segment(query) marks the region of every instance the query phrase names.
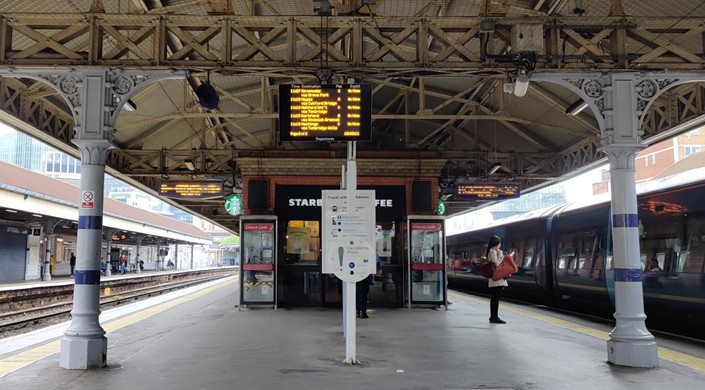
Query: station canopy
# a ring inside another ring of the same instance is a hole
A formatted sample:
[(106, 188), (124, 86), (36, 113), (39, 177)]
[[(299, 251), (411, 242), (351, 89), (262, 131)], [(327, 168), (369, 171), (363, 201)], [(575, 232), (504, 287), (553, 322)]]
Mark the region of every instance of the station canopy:
[[(528, 0), (83, 0), (8, 0), (0, 2), (0, 65), (2, 69), (106, 67), (133, 70), (186, 70), (188, 78), (156, 82), (132, 97), (118, 116), (107, 172), (155, 195), (163, 181), (223, 181), (222, 195), (207, 198), (173, 197), (166, 200), (234, 232), (239, 220), (224, 209), (225, 197), (242, 190), (243, 177), (264, 175), (276, 159), (295, 158), (313, 166), (322, 160), (345, 159), (344, 141), (285, 141), (279, 135), (280, 84), (370, 84), (372, 97), (370, 140), (357, 142), (358, 158), (433, 161), (440, 194), (445, 195), (446, 215), (477, 207), (483, 201), (454, 199), (452, 187), (475, 182), (518, 183), (522, 193), (544, 186), (559, 178), (604, 159), (597, 122), (589, 108), (571, 116), (566, 113), (580, 105), (578, 96), (557, 84), (530, 82), (525, 93), (517, 92), (517, 77), (534, 72), (705, 72), (703, 21), (705, 10), (700, 1)], [(27, 79), (0, 77), (0, 119), (80, 159), (73, 137), (73, 119), (66, 101), (47, 84)], [(649, 143), (698, 125), (705, 110), (705, 84), (691, 83), (672, 88), (649, 107), (643, 123), (643, 140)], [(402, 174), (412, 177), (420, 173), (411, 170)], [(301, 175), (317, 174), (304, 168)]]

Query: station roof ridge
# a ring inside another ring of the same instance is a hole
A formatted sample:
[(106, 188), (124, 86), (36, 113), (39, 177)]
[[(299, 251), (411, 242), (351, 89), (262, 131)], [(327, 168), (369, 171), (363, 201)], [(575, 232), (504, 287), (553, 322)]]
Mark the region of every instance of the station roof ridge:
[[(53, 201), (64, 204), (78, 207), (78, 200), (80, 192), (80, 188), (72, 184), (56, 179), (7, 163), (0, 161), (0, 183), (20, 189), (39, 194), (45, 195)], [(168, 218), (158, 214), (131, 206), (104, 196), (104, 213), (121, 219), (128, 220), (150, 225), (154, 227), (166, 229), (199, 238), (211, 240), (211, 236), (194, 225)], [(12, 207), (10, 204), (5, 207)]]

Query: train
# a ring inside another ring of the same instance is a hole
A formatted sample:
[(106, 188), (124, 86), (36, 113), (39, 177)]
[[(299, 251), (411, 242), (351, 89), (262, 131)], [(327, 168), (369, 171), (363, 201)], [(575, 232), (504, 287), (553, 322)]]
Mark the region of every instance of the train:
[[(478, 274), (489, 237), (495, 235), (502, 237), (502, 249), (507, 253), (514, 252), (518, 271), (508, 279), (509, 287), (504, 290), (503, 297), (614, 320), (615, 300), (610, 199), (608, 194), (601, 194), (584, 201), (563, 204), (494, 221), (447, 237), (448, 288), (477, 293), (488, 293), (487, 279)], [(642, 280), (647, 329), (705, 340), (705, 168), (698, 168), (659, 179), (637, 184), (640, 259), (643, 271)]]

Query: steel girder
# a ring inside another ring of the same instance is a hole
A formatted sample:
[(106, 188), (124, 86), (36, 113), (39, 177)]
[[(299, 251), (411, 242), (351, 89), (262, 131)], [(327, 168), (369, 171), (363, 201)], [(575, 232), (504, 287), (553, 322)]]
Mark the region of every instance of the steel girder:
[[(338, 75), (404, 74), (411, 75), (446, 75), (504, 73), (508, 64), (519, 63), (524, 52), (534, 52), (536, 69), (575, 70), (701, 70), (705, 69), (703, 26), (700, 18), (612, 17), (502, 17), (498, 18), (470, 17), (423, 17), (411, 18), (347, 16), (324, 17), (310, 16), (283, 17), (247, 16), (76, 14), (7, 14), (0, 17), (0, 64), (22, 66), (116, 66), (128, 68), (163, 68), (214, 69), (224, 73), (291, 74), (314, 73), (324, 65)], [(526, 26), (540, 26), (541, 36), (523, 42), (516, 36)], [(176, 43), (177, 50), (171, 50), (167, 42)]]

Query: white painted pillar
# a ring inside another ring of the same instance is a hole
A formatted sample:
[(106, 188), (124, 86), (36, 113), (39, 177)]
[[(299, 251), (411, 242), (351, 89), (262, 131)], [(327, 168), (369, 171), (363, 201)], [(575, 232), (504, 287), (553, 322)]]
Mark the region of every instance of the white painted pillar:
[(610, 163), (612, 194), (613, 268), (615, 284), (616, 325), (607, 343), (608, 361), (613, 364), (634, 367), (656, 367), (658, 363), (658, 349), (653, 337), (645, 326), (645, 320), (639, 242), (635, 173), (635, 157), (638, 151), (643, 148), (641, 126), (649, 106), (664, 91), (680, 84), (705, 80), (705, 74), (693, 74), (624, 72), (603, 74), (599, 73), (544, 73), (536, 72), (530, 76), (532, 81), (546, 81), (559, 84), (574, 92), (587, 103), (593, 112), (601, 130), (601, 143)]
[(640, 122), (635, 109), (638, 103), (637, 87), (638, 79), (637, 74), (612, 74), (610, 86), (605, 88), (605, 125), (602, 136), (603, 150), (610, 160), (614, 274), (615, 286), (616, 326), (610, 334), (610, 338), (607, 344), (608, 360), (613, 364), (636, 367), (656, 367), (658, 363), (658, 348), (653, 336), (646, 328), (643, 298), (642, 273), (639, 244), (639, 222), (636, 193), (635, 158), (638, 151), (646, 146), (641, 142)]
[(106, 160), (113, 138), (114, 127), (122, 106), (138, 91), (159, 80), (184, 78), (188, 75), (183, 71), (160, 71), (154, 72), (117, 70), (104, 67), (83, 67), (78, 70), (67, 68), (26, 69), (14, 67), (10, 69), (0, 69), (0, 76), (32, 79), (47, 84), (56, 90), (70, 108), (74, 121), (75, 136), (73, 143), (80, 149), (82, 157), (81, 192), (75, 196), (79, 203), (79, 213), (77, 245), (77, 256), (72, 321), (61, 342), (60, 367), (71, 369), (85, 369), (106, 365), (107, 341), (98, 321), (99, 310), (100, 256), (102, 241), (103, 186)]
[(178, 269), (178, 243), (175, 243), (175, 247), (173, 259), (174, 266), (174, 270)]
[[(77, 254), (73, 306), (71, 313), (72, 320), (61, 341), (60, 367), (71, 369), (82, 369), (105, 366), (107, 362), (107, 340), (104, 329), (99, 324), (100, 263), (102, 240), (104, 176), (107, 154), (110, 147), (109, 143), (100, 140), (92, 141), (74, 140), (81, 150), (81, 181), (79, 199), (79, 215), (77, 239)], [(104, 88), (99, 80), (97, 88)]]
[(143, 241), (145, 237), (143, 236), (142, 236), (137, 238), (137, 251), (135, 263), (136, 265), (136, 272), (137, 274), (141, 274), (140, 260), (140, 248)]
[(54, 238), (53, 232), (55, 224), (51, 220), (45, 224), (45, 253), (43, 274), (42, 277), (43, 281), (51, 281), (52, 276), (51, 275), (50, 265), (51, 261), (51, 249), (52, 249), (55, 237)]
[(106, 243), (106, 254), (105, 252), (106, 267), (105, 276), (107, 277), (111, 276), (112, 272), (111, 252), (112, 250), (112, 237), (116, 231), (115, 229), (106, 229), (105, 234), (107, 238)]

